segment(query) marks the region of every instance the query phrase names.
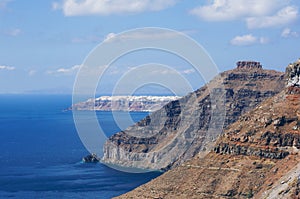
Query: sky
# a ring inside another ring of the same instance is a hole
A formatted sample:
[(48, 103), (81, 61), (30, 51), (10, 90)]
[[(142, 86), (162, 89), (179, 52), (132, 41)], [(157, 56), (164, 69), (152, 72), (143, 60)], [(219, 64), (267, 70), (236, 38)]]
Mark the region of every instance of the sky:
[[(26, 1), (16, 0), (0, 0), (0, 94), (17, 93), (70, 94), (78, 71), (88, 55), (97, 45), (119, 33), (132, 29), (147, 27), (157, 27), (170, 29), (182, 32), (198, 42), (206, 51), (221, 71), (233, 69), (237, 60), (251, 60), (260, 61), (265, 69), (284, 71), (286, 66), (300, 58), (299, 46), (300, 40), (300, 20), (299, 13), (300, 1), (296, 0), (205, 0), (201, 1), (181, 0), (61, 0)], [(166, 53), (145, 51), (131, 54), (114, 63), (104, 80), (104, 86), (97, 92), (106, 94), (120, 76), (133, 67), (143, 64), (159, 61), (163, 64), (173, 67), (183, 75), (191, 80), (195, 89), (203, 85), (203, 81), (188, 64), (178, 58)]]

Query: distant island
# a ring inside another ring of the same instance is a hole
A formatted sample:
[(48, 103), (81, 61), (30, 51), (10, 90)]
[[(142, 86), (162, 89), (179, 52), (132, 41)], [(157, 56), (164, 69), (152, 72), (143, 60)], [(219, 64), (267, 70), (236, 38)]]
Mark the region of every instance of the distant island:
[(162, 108), (166, 104), (171, 101), (177, 100), (181, 97), (177, 96), (101, 96), (101, 97), (89, 99), (86, 101), (77, 103), (68, 109), (71, 110), (86, 110), (95, 111), (93, 110), (100, 111), (119, 111), (142, 112), (153, 112)]

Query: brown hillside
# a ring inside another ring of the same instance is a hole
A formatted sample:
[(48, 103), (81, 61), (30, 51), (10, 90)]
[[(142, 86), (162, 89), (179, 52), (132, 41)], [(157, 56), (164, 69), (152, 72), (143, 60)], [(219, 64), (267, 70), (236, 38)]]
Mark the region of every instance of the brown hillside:
[[(178, 167), (167, 172), (161, 176), (142, 186), (118, 198), (300, 198), (300, 182), (299, 178), (300, 174), (300, 156), (298, 153), (300, 146), (300, 98), (298, 82), (300, 75), (300, 62), (296, 62), (293, 66), (287, 67), (287, 78), (289, 87), (284, 90), (279, 94), (265, 101), (251, 111), (241, 117), (226, 129), (224, 134), (218, 139), (213, 151), (208, 154), (204, 158), (196, 157)], [(295, 69), (289, 70), (292, 67)]]
[[(193, 93), (179, 100), (173, 101), (143, 120), (123, 131), (116, 134), (109, 138), (104, 147), (104, 153), (103, 162), (130, 167), (136, 167), (150, 169), (157, 169), (168, 170), (193, 157), (200, 151), (205, 149), (204, 145), (209, 144), (218, 135), (222, 132), (223, 121), (225, 127), (234, 122), (243, 114), (252, 109), (264, 100), (277, 94), (282, 91), (285, 85), (284, 78), (284, 73), (271, 70), (263, 70), (259, 62), (238, 62), (236, 69), (224, 72), (219, 75), (206, 85)], [(211, 140), (207, 139), (207, 130), (211, 127), (216, 128), (215, 132), (216, 136), (212, 136)], [(212, 101), (218, 102), (216, 107)], [(222, 101), (222, 96), (224, 96), (224, 101)], [(214, 114), (214, 121), (212, 118)], [(223, 109), (224, 111), (218, 111)]]

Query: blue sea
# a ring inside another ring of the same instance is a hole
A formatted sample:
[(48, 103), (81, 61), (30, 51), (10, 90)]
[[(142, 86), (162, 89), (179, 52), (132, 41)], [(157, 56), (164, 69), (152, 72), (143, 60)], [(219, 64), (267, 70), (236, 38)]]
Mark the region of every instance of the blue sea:
[[(91, 163), (82, 163), (81, 158), (89, 154), (82, 144), (76, 131), (71, 111), (62, 111), (71, 105), (71, 96), (67, 95), (0, 95), (0, 198), (20, 198), (24, 199), (28, 198), (94, 198), (105, 199), (120, 195), (133, 189), (138, 186), (147, 182), (161, 174), (157, 172), (142, 173), (138, 174), (126, 173), (112, 169), (100, 163), (95, 164)], [(110, 135), (120, 130), (114, 122), (111, 112), (97, 112), (98, 120), (105, 132)], [(131, 113), (133, 120), (137, 121), (145, 117), (148, 113)]]

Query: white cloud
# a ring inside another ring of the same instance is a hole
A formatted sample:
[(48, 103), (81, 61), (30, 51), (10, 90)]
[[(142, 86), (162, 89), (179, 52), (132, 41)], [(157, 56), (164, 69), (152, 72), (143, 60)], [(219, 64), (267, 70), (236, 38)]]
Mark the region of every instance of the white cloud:
[(154, 31), (147, 29), (143, 30), (141, 29), (140, 31), (129, 33), (121, 34), (119, 35), (114, 33), (110, 33), (105, 37), (104, 42), (120, 41), (135, 40), (155, 40), (164, 39), (175, 38), (179, 36), (179, 33), (173, 32), (165, 32), (163, 29), (161, 32), (156, 30), (152, 30)]
[(281, 36), (285, 38), (294, 37), (298, 37), (299, 35), (297, 32), (293, 31), (289, 28), (286, 28), (282, 31)]
[(286, 4), (287, 0), (213, 0), (211, 4), (203, 6), (198, 7), (190, 11), (192, 15), (193, 14), (203, 19), (210, 21), (220, 21), (233, 20), (238, 19), (242, 17), (259, 16), (264, 16), (264, 15), (272, 13), (273, 11), (281, 6)]
[(52, 71), (47, 71), (48, 74), (57, 74), (55, 75), (59, 74), (63, 74), (68, 75), (66, 74), (71, 74), (76, 71), (82, 66), (80, 65), (74, 65), (73, 67), (69, 68), (60, 68), (56, 70)]
[(53, 2), (52, 5), (52, 9), (55, 10), (62, 9), (62, 8), (61, 4), (57, 2)]
[(10, 66), (0, 65), (0, 70), (15, 70), (15, 67)]
[(104, 41), (107, 41), (112, 39), (117, 35), (114, 33), (110, 33), (105, 37)]
[(290, 0), (213, 0), (207, 5), (202, 6), (194, 8), (189, 12), (194, 15), (195, 15), (204, 20), (211, 21), (220, 21), (243, 20), (246, 22), (248, 28), (265, 28), (269, 27), (278, 26), (290, 23), (298, 17), (298, 8), (294, 6), (290, 5)]
[[(172, 75), (177, 74), (176, 70), (174, 70), (171, 68), (167, 68), (163, 67), (161, 68), (157, 68), (157, 66), (155, 67), (158, 69), (153, 70), (152, 69), (150, 73), (153, 75), (157, 74), (164, 75)], [(142, 71), (140, 72), (145, 72), (143, 71)]]
[(187, 70), (183, 70), (182, 73), (185, 74), (191, 74), (195, 72), (195, 69), (185, 69)]
[(37, 71), (35, 70), (30, 70), (28, 73), (29, 76), (31, 76), (35, 75)]
[(265, 44), (269, 43), (270, 39), (266, 37), (260, 37), (259, 40), (260, 45), (261, 44)]
[(269, 42), (269, 39), (265, 37), (262, 37), (258, 38), (254, 36), (251, 34), (246, 34), (248, 35), (237, 36), (230, 41), (231, 45), (240, 46), (247, 46), (255, 44), (265, 44)]
[(62, 9), (64, 13), (64, 15), (68, 16), (91, 15), (108, 15), (112, 14), (133, 13), (137, 13), (147, 11), (157, 11), (165, 9), (175, 4), (178, 0), (83, 0), (79, 1), (75, 0), (65, 0), (61, 3), (54, 2), (52, 5), (53, 10)]
[(236, 36), (236, 37), (232, 39), (230, 43), (233, 45), (243, 46), (244, 45), (249, 45), (253, 44), (257, 42), (257, 38), (250, 34), (246, 35), (240, 36)]
[(13, 0), (0, 0), (0, 9), (1, 9), (5, 8), (8, 3), (12, 1)]
[(289, 24), (297, 19), (298, 15), (298, 8), (292, 6), (288, 6), (280, 10), (274, 15), (270, 16), (252, 17), (246, 19), (247, 24), (248, 28), (252, 29), (257, 28), (264, 28), (282, 26), (288, 24)]
[(21, 29), (17, 28), (13, 29), (12, 29), (5, 32), (7, 35), (15, 37), (16, 36), (17, 36), (22, 32)]

